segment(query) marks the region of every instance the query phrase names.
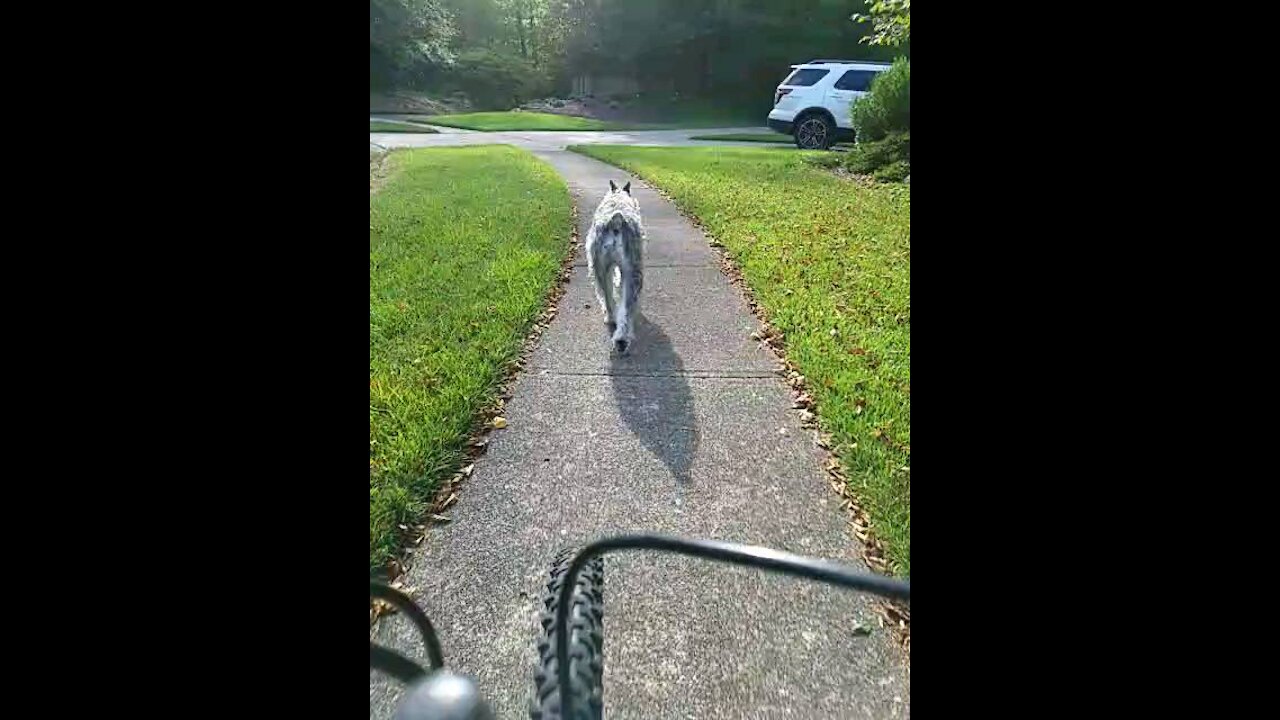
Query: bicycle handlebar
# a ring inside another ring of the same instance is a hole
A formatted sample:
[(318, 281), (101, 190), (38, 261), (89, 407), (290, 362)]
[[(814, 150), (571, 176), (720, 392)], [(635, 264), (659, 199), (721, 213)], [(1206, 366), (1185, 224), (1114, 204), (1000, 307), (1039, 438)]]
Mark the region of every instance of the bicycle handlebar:
[[(581, 549), (572, 559), (561, 587), (557, 609), (555, 644), (558, 689), (563, 717), (572, 717), (573, 699), (570, 678), (568, 616), (577, 575), (589, 560), (614, 550), (656, 550), (768, 570), (870, 593), (892, 599), (910, 602), (910, 582), (856, 571), (838, 563), (757, 546), (708, 540), (691, 540), (656, 534), (620, 535), (596, 541)], [(396, 718), (406, 720), (486, 720), (493, 716), (470, 680), (443, 670), (443, 658), (438, 639), (426, 615), (404, 594), (371, 580), (371, 595), (387, 601), (405, 611), (423, 636), (432, 670), (430, 675), (414, 662), (395, 652), (370, 643), (370, 666), (415, 686), (398, 710)]]
[(859, 590), (906, 601), (910, 599), (910, 583), (885, 577), (858, 573), (836, 563), (757, 546), (706, 540), (689, 540), (663, 535), (646, 534), (613, 537), (591, 543), (576, 554), (570, 564), (562, 585), (557, 611), (555, 642), (559, 692), (563, 717), (573, 718), (568, 643), (568, 614), (577, 575), (586, 562), (595, 557), (614, 550), (659, 550), (751, 567), (755, 567)]

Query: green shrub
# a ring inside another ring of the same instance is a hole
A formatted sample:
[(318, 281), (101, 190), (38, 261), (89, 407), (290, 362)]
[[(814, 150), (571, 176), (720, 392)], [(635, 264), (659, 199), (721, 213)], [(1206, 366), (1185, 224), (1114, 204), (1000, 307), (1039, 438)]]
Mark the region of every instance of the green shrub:
[(853, 101), (851, 110), (853, 127), (858, 142), (881, 140), (891, 132), (910, 131), (910, 61), (902, 57), (887, 70), (874, 79), (868, 94)]
[(874, 171), (872, 175), (875, 179), (881, 182), (903, 182), (910, 174), (910, 164), (906, 161), (898, 160), (881, 167)]
[(842, 162), (842, 158), (839, 154), (833, 153), (823, 153), (811, 155), (801, 155), (802, 161), (810, 165), (827, 169), (831, 169), (839, 166)]
[(481, 48), (465, 51), (459, 55), (448, 73), (447, 82), (465, 92), (478, 110), (509, 110), (542, 95), (547, 84), (543, 75), (528, 61), (516, 55)]
[[(848, 152), (844, 154), (843, 163), (845, 168), (851, 172), (859, 174), (870, 174), (879, 179), (888, 179), (901, 180), (909, 174), (910, 162), (910, 132), (892, 132), (880, 140), (861, 140)], [(897, 178), (898, 170), (888, 170), (889, 166), (903, 166), (907, 171)]]

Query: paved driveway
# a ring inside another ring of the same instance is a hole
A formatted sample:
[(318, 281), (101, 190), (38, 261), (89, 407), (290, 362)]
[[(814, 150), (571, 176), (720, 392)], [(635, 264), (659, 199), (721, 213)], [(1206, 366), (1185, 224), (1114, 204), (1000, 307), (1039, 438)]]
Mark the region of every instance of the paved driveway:
[(690, 140), (690, 136), (700, 135), (749, 132), (753, 133), (770, 132), (766, 127), (750, 127), (671, 130), (618, 131), (534, 131), (480, 132), (436, 126), (438, 133), (370, 133), (370, 144), (382, 148), (448, 146), (475, 144), (511, 144), (531, 150), (553, 151), (565, 149), (569, 145), (594, 143), (651, 146), (697, 146), (718, 145), (769, 146), (762, 143)]

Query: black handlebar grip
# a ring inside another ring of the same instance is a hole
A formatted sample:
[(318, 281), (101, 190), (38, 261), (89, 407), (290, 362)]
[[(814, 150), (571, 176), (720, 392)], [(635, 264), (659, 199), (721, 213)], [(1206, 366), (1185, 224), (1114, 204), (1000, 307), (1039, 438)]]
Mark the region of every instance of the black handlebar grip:
[(401, 701), (394, 716), (394, 720), (494, 720), (494, 715), (486, 702), (480, 697), (477, 687), (469, 678), (444, 670), (439, 670), (412, 684)]

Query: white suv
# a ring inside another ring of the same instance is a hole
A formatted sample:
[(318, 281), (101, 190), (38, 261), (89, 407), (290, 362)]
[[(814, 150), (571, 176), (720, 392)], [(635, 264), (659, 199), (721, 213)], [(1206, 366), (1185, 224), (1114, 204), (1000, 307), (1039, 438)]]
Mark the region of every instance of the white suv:
[(863, 61), (817, 59), (803, 64), (791, 66), (794, 70), (777, 88), (775, 94), (775, 106), (768, 116), (767, 125), (773, 130), (793, 136), (798, 147), (805, 149), (826, 149), (838, 141), (853, 139), (850, 108), (853, 100), (866, 94), (874, 77), (891, 66), (886, 63)]

